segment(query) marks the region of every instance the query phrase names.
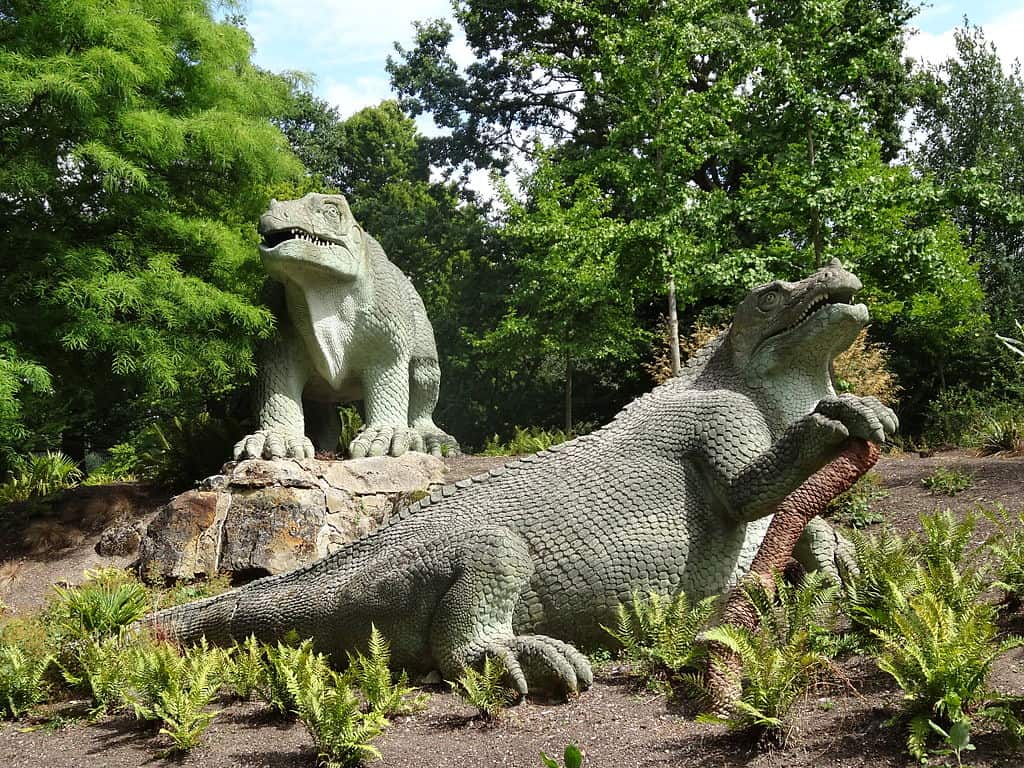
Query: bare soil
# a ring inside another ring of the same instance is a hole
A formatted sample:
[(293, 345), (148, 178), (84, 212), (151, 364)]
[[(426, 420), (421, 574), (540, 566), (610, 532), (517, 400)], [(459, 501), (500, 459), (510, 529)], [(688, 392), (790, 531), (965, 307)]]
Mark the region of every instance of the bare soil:
[[(855, 658), (839, 663), (835, 679), (809, 694), (798, 706), (786, 747), (767, 750), (717, 726), (697, 723), (687, 705), (635, 687), (623, 667), (604, 665), (593, 688), (567, 703), (529, 701), (510, 709), (498, 723), (490, 726), (475, 717), (475, 711), (441, 687), (427, 686), (432, 698), (425, 712), (396, 719), (377, 744), (383, 756), (381, 765), (402, 768), (425, 766), (540, 766), (539, 751), (558, 756), (570, 740), (583, 747), (587, 768), (665, 767), (838, 768), (908, 768), (915, 763), (904, 753), (902, 732), (886, 725), (900, 704), (897, 687), (867, 659)], [(872, 505), (884, 513), (887, 524), (901, 530), (917, 530), (919, 513), (948, 508), (965, 515), (980, 505), (1000, 504), (1012, 512), (1024, 511), (1024, 458), (980, 458), (961, 450), (922, 458), (910, 453), (883, 457), (876, 469), (890, 495)], [(160, 735), (127, 718), (111, 718), (86, 726), (81, 703), (68, 702), (52, 708), (62, 726), (45, 725), (45, 718), (0, 725), (0, 766), (62, 768), (160, 765), (168, 761), (155, 756), (166, 744)], [(317, 759), (302, 725), (269, 717), (260, 704), (226, 702), (199, 749), (176, 763), (182, 766), (313, 768)], [(0, 543), (0, 599), (25, 610), (41, 602), (50, 583), (76, 578), (74, 569), (101, 563), (121, 565), (93, 553), (94, 533), (54, 555), (32, 555), (8, 537)], [(973, 737), (978, 750), (966, 756), (966, 764), (982, 768), (1024, 767), (1024, 753), (1011, 749), (999, 735), (980, 733)], [(1005, 654), (998, 662), (992, 684), (1004, 694), (1024, 695), (1024, 649)], [(941, 466), (971, 473), (974, 485), (955, 496), (933, 495), (920, 482)], [(452, 479), (482, 472), (502, 460), (489, 457), (465, 457), (451, 461)], [(1008, 630), (1020, 632), (1024, 621), (1019, 615)], [(152, 508), (140, 503), (137, 513), (145, 518)], [(979, 527), (979, 540), (988, 534), (984, 520)], [(19, 571), (5, 580), (5, 568)], [(956, 765), (953, 757), (935, 764)]]

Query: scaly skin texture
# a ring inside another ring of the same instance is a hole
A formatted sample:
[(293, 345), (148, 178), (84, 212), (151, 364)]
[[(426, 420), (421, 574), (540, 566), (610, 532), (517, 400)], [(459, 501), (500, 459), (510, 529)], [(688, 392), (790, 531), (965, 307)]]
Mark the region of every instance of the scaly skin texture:
[[(153, 621), (183, 641), (195, 642), (202, 636), (223, 643), (252, 634), (269, 641), (293, 629), (336, 657), (365, 642), (372, 621), (392, 641), (393, 663), (414, 672), (438, 668), (449, 679), (488, 653), (502, 658), (521, 693), (535, 686), (575, 691), (593, 679), (586, 660), (569, 642), (585, 646), (600, 642), (618, 604), (628, 600), (632, 590), (685, 591), (694, 598), (723, 592), (748, 570), (776, 506), (813, 473), (830, 462), (854, 437), (881, 442), (897, 428), (895, 416), (875, 399), (835, 395), (828, 373), (829, 362), (853, 340), (868, 318), (865, 306), (846, 304), (861, 284), (835, 262), (799, 283), (774, 283), (757, 289), (739, 306), (732, 328), (699, 353), (683, 373), (626, 407), (611, 423), (596, 432), (523, 459), (481, 477), (461, 481), (408, 508), (382, 528), (333, 555), (295, 572), (260, 580), (223, 595), (156, 614)], [(805, 533), (805, 565), (834, 572), (843, 541), (820, 521)]]
[(437, 454), (458, 452), (457, 441), (434, 424), (432, 416), (438, 397), (440, 377), (434, 336), (421, 299), (406, 276), (389, 261), (378, 243), (357, 225), (343, 196), (309, 194), (296, 201), (273, 202), (260, 221), (262, 258), (269, 274), (283, 286), (286, 311), (279, 319), (279, 334), (263, 349), (257, 393), (259, 429), (236, 444), (233, 458), (312, 458), (315, 445), (333, 451), (340, 432), (337, 404), (363, 398), (367, 423), (348, 448), (352, 456), (400, 455), (409, 449)]

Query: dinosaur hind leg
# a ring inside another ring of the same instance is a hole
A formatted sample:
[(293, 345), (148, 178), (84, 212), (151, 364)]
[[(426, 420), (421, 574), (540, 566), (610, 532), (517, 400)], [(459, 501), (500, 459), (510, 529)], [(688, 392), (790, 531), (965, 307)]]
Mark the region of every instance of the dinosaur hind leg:
[(467, 665), (480, 665), (484, 656), (489, 655), (502, 661), (514, 686), (524, 696), (531, 688), (574, 693), (591, 685), (593, 677), (587, 658), (567, 643), (544, 635), (515, 635), (512, 628), (513, 612), (533, 573), (533, 563), (525, 542), (506, 527), (492, 526), (471, 530), (449, 542), (455, 546), (451, 558), (454, 578), (438, 605), (432, 624), (430, 641), (433, 655), (446, 679), (455, 679)]
[(438, 401), (440, 380), (440, 371), (436, 358), (421, 357), (410, 360), (409, 425), (423, 437), (426, 452), (436, 455), (444, 453), (455, 456), (459, 451), (458, 442), (434, 423), (433, 412)]

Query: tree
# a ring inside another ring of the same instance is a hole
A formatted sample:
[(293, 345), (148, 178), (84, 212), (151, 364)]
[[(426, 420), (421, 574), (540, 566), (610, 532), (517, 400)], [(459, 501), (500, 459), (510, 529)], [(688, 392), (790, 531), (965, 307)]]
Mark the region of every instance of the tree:
[(950, 210), (963, 231), (971, 257), (978, 265), (988, 299), (986, 305), (1000, 331), (1011, 332), (1014, 320), (1024, 312), (1024, 295), (1019, 287), (1024, 284), (1024, 81), (1017, 61), (1005, 73), (996, 48), (985, 40), (982, 29), (970, 25), (966, 24), (955, 32), (957, 55), (918, 74), (920, 95), (912, 126), (920, 142), (912, 157), (917, 166), (934, 177), (945, 192)]
[(269, 185), (300, 176), (301, 167), (270, 120), (288, 100), (289, 83), (251, 65), (252, 40), (238, 25), (214, 22), (207, 0), (0, 0), (0, 307), (0, 354), (6, 367), (22, 365), (25, 387), (0, 387), (10, 414), (29, 387), (41, 395), (49, 378), (53, 394), (20, 415), (25, 433), (21, 450), (39, 449), (56, 440), (79, 456), (86, 443), (103, 446), (154, 415), (175, 411), (191, 414), (253, 373), (254, 345), (273, 331), (273, 317), (259, 302), (262, 273), (257, 254), (255, 226)]

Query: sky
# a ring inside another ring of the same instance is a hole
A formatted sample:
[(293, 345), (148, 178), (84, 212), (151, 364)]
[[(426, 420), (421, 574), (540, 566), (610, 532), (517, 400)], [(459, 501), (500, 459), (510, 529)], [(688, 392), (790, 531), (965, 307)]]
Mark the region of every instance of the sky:
[[(410, 48), (414, 33), (413, 21), (452, 16), (450, 0), (243, 0), (243, 6), (256, 47), (255, 62), (262, 67), (276, 72), (300, 70), (314, 76), (314, 92), (337, 108), (343, 117), (392, 96), (385, 64), (395, 42)], [(954, 52), (953, 31), (967, 14), (972, 24), (983, 27), (987, 39), (995, 44), (1004, 64), (1024, 57), (1024, 4), (1019, 0), (934, 1), (923, 9), (911, 23), (918, 31), (908, 42), (906, 54), (938, 63)], [(457, 39), (451, 53), (460, 65), (473, 60), (465, 42)], [(427, 133), (435, 132), (428, 116), (419, 121), (420, 129)]]

